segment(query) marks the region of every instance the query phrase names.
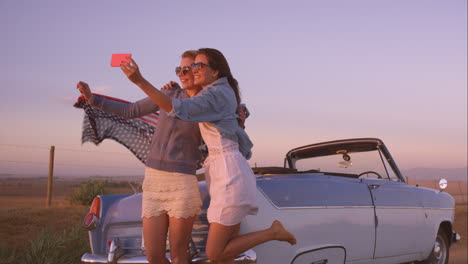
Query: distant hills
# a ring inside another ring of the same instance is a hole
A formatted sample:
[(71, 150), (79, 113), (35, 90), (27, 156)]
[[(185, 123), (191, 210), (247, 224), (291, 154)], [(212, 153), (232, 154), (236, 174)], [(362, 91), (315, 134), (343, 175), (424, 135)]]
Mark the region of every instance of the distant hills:
[(468, 175), (468, 167), (463, 168), (415, 168), (402, 171), (403, 177), (409, 177), (409, 181), (437, 181), (442, 178), (446, 178), (449, 182), (452, 181), (467, 181)]

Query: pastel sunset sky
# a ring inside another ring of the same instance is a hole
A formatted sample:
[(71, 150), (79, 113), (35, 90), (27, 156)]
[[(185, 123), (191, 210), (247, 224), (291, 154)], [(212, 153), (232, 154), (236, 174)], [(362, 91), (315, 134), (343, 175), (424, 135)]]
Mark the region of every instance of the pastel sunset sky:
[(319, 142), (346, 138), (377, 137), (384, 141), (401, 169), (418, 168), (458, 168), (467, 166), (467, 0), (434, 0), (274, 1), (116, 1), (0, 0), (0, 49), (3, 53), (0, 66), (1, 84), (0, 173), (47, 175), (50, 145), (56, 145), (55, 175), (143, 175), (143, 166), (130, 152), (115, 142), (107, 141), (98, 146), (80, 143), (83, 111), (72, 106), (79, 93), (75, 88), (78, 81), (89, 82), (93, 91), (131, 101), (146, 97), (141, 90), (129, 82), (120, 69), (109, 67), (111, 53), (132, 53), (144, 76), (157, 87), (177, 78), (174, 71), (184, 50), (212, 47), (224, 53), (240, 86), (243, 100), (251, 112), (246, 129), (255, 145), (250, 165), (265, 166), (282, 166), (284, 154), (291, 148)]

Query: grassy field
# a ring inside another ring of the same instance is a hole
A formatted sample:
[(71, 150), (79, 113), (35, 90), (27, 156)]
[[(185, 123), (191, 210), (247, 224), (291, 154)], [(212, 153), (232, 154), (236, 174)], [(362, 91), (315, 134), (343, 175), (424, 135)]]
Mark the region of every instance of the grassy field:
[[(60, 237), (77, 236), (79, 241), (73, 242), (81, 245), (70, 250), (77, 252), (67, 251), (77, 256), (88, 250), (86, 232), (79, 228), (84, 216), (88, 210), (88, 206), (71, 205), (66, 198), (86, 179), (71, 179), (59, 178), (54, 180), (53, 199), (51, 208), (46, 208), (45, 202), (47, 178), (26, 178), (22, 179), (14, 178), (0, 179), (0, 238), (0, 263), (15, 263), (8, 259), (13, 254), (19, 255), (26, 251), (30, 248), (30, 240), (40, 238), (44, 233), (56, 235)], [(451, 263), (467, 263), (467, 210), (466, 183), (462, 186), (457, 183), (450, 183), (446, 191), (454, 196), (457, 202), (456, 209), (456, 219), (454, 229), (462, 236), (462, 240), (451, 248)], [(111, 181), (110, 193), (133, 193), (132, 188), (120, 179)], [(433, 188), (434, 182), (420, 182), (418, 185)], [(137, 179), (134, 186), (138, 184), (142, 179)], [(79, 257), (76, 257), (77, 261), (79, 264)]]
[[(87, 179), (63, 179), (59, 178), (54, 180), (52, 207), (46, 208), (46, 196), (47, 178), (11, 178), (9, 179), (0, 179), (0, 238), (0, 263), (19, 263), (13, 261), (15, 255), (20, 256), (25, 252), (33, 252), (31, 239), (36, 247), (43, 244), (45, 240), (53, 240), (63, 242), (57, 246), (77, 261), (61, 262), (56, 263), (80, 263), (80, 257), (85, 251), (89, 252), (87, 233), (81, 227), (82, 220), (90, 207), (79, 205), (71, 205), (67, 198), (73, 193), (74, 189)], [(107, 191), (114, 194), (121, 193), (133, 193), (132, 188), (126, 182), (116, 181), (111, 181)], [(37, 260), (26, 263), (43, 263)], [(27, 262), (23, 258), (20, 263)], [(67, 249), (68, 244), (71, 248)]]

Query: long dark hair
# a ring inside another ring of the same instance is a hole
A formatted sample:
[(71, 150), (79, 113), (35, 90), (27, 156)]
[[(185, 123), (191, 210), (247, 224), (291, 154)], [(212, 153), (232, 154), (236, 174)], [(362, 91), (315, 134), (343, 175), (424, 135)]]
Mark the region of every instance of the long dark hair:
[(228, 81), (236, 96), (237, 103), (240, 104), (241, 100), (240, 95), (239, 88), (237, 80), (233, 77), (228, 63), (226, 59), (222, 53), (218, 50), (210, 48), (200, 48), (197, 55), (202, 54), (206, 56), (208, 60), (208, 63), (213, 70), (219, 71), (218, 78), (226, 77)]

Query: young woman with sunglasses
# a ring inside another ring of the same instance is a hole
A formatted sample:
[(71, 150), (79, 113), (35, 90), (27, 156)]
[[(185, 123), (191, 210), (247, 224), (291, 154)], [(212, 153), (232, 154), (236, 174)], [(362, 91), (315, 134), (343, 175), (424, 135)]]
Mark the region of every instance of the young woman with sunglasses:
[[(201, 157), (199, 149), (201, 138), (198, 124), (169, 117), (165, 109), (160, 107), (149, 98), (145, 98), (132, 104), (119, 103), (99, 97), (94, 97), (88, 85), (83, 82), (78, 82), (77, 87), (88, 102), (103, 110), (125, 118), (137, 118), (160, 110), (158, 125), (158, 131), (152, 140), (152, 145), (147, 158), (143, 186), (142, 213), (144, 242), (148, 261), (153, 264), (167, 264), (171, 263), (166, 259), (166, 241), (168, 229), (172, 263), (178, 263), (185, 264), (189, 263), (188, 247), (195, 216), (201, 212), (201, 199), (195, 174)], [(190, 65), (194, 62), (196, 51), (185, 51), (182, 56), (180, 66), (176, 68), (176, 72), (184, 89), (174, 86), (167, 86), (162, 93), (169, 98), (185, 99), (194, 96), (201, 90), (201, 86), (195, 85)]]
[(239, 235), (240, 222), (247, 214), (256, 214), (258, 209), (256, 203), (256, 188), (255, 177), (245, 158), (250, 158), (252, 144), (244, 130), (238, 125), (236, 111), (240, 101), (237, 81), (233, 78), (228, 64), (222, 53), (214, 49), (200, 49), (194, 63), (191, 67), (194, 77), (194, 84), (204, 88), (197, 95), (187, 99), (176, 99), (168, 97), (157, 89), (142, 77), (137, 64), (129, 57), (130, 62), (121, 64), (122, 70), (130, 80), (138, 86), (158, 105), (172, 116), (188, 121), (199, 122), (201, 134), (208, 147), (209, 155), (204, 165), (206, 169), (206, 179), (211, 198), (207, 214), (210, 225), (206, 250), (209, 259), (218, 263), (233, 263), (234, 258), (239, 254), (250, 248), (271, 240), (288, 241), (291, 245), (296, 243), (295, 237), (285, 229), (279, 221), (274, 221), (270, 228), (255, 232)]

